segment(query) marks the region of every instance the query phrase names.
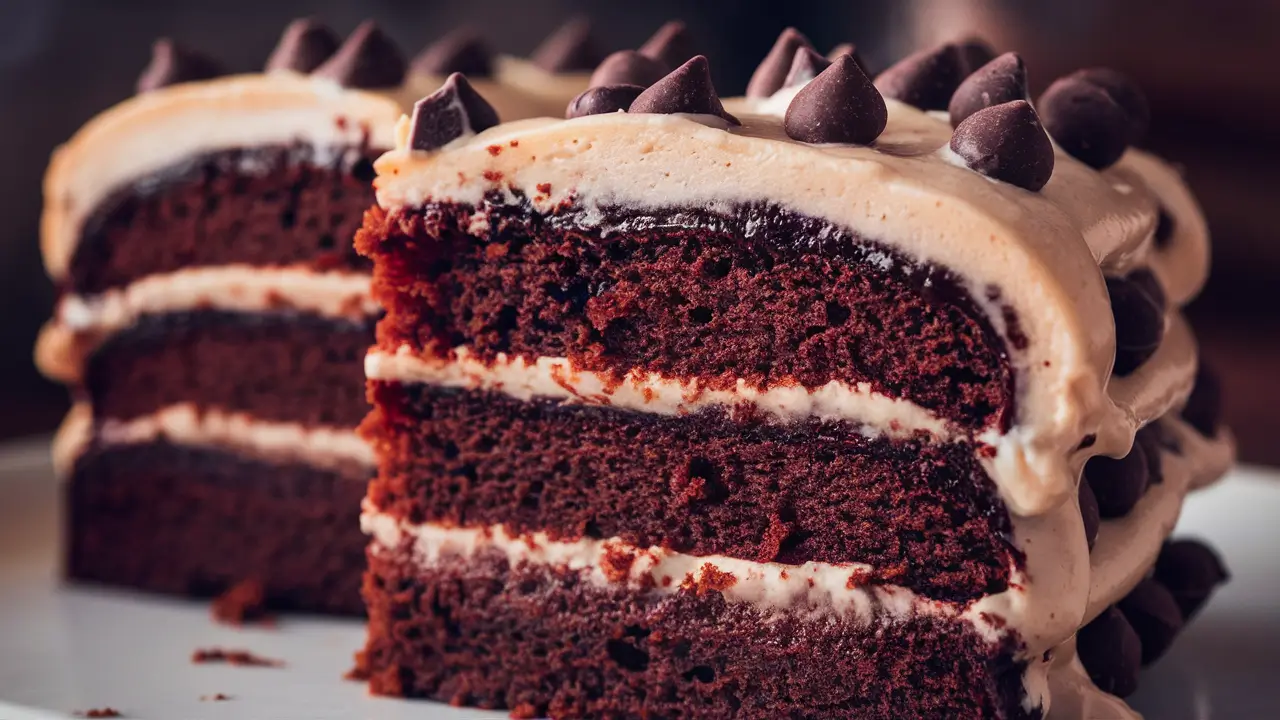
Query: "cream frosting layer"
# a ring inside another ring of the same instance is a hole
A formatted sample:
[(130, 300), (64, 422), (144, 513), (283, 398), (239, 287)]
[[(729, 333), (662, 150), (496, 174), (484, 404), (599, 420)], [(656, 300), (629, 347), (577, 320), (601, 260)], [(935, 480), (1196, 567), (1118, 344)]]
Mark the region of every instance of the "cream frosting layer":
[(55, 468), (65, 472), (74, 465), (75, 460), (92, 443), (105, 446), (130, 445), (162, 440), (181, 445), (232, 449), (261, 455), (285, 457), (319, 466), (331, 466), (352, 463), (373, 467), (375, 459), (371, 446), (356, 434), (355, 430), (260, 420), (249, 414), (197, 407), (194, 403), (179, 403), (131, 420), (102, 419), (94, 423), (87, 405), (76, 406), (64, 422), (53, 448)]
[(239, 312), (293, 310), (327, 317), (360, 320), (376, 315), (380, 310), (371, 297), (369, 275), (338, 271), (320, 272), (304, 267), (263, 268), (245, 265), (226, 265), (188, 269), (145, 277), (127, 285), (95, 296), (65, 295), (57, 304), (54, 317), (41, 331), (35, 350), (35, 363), (46, 376), (67, 382), (78, 381), (83, 361), (81, 343), (87, 337), (91, 344), (132, 325), (143, 315), (212, 309)]
[(224, 149), (304, 142), (321, 151), (366, 145), (373, 149), (394, 147), (394, 124), (407, 106), (383, 94), (345, 89), (330, 80), (286, 73), (232, 76), (204, 82), (180, 84), (133, 97), (94, 118), (54, 153), (45, 181), (45, 207), (42, 222), (42, 248), (48, 273), (56, 280), (63, 278), (79, 240), (83, 220), (111, 193), (137, 179), (199, 155)]
[[(1146, 260), (1159, 203), (1141, 175), (1151, 164), (1135, 152), (1102, 174), (1059, 152), (1054, 177), (1040, 194), (985, 179), (945, 157), (951, 126), (941, 118), (890, 100), (888, 128), (873, 147), (803, 145), (785, 137), (777, 114), (742, 114), (743, 126), (729, 128), (696, 116), (609, 114), (567, 120), (534, 120), (504, 124), (431, 153), (409, 151), (403, 121), (396, 149), (379, 160), (376, 187), (383, 208), (416, 207), (428, 201), (479, 204), (488, 192), (521, 193), (540, 211), (551, 212), (569, 202), (583, 211), (577, 221), (606, 232), (627, 228), (603, 226), (608, 206), (658, 210), (690, 206), (725, 213), (738, 203), (771, 202), (880, 242), (911, 259), (944, 267), (958, 275), (1000, 333), (1007, 331), (999, 304), (1011, 305), (1030, 344), (1012, 358), (1019, 377), (1019, 415), (1010, 432), (988, 438), (998, 452), (991, 466), (1011, 510), (1024, 516), (1048, 512), (1071, 496), (1082, 460), (1075, 449), (1086, 434), (1099, 436), (1091, 452), (1124, 455), (1139, 424), (1148, 420), (1106, 393), (1114, 349), (1114, 334), (1102, 270), (1123, 273)], [(1177, 364), (1188, 377), (1172, 384), (1186, 388), (1191, 376), (1185, 363)], [(486, 152), (493, 143), (508, 147), (498, 156)], [(999, 303), (989, 301), (988, 288), (999, 289)]]
[(512, 358), (502, 354), (489, 365), (477, 358), (465, 347), (455, 348), (444, 357), (424, 357), (405, 346), (391, 354), (374, 349), (365, 358), (365, 373), (369, 379), (499, 392), (519, 400), (543, 398), (667, 415), (684, 415), (711, 407), (733, 407), (746, 402), (786, 422), (807, 418), (848, 421), (862, 424), (869, 434), (907, 437), (921, 430), (942, 441), (955, 433), (947, 423), (914, 403), (873, 392), (866, 383), (852, 385), (836, 381), (812, 390), (798, 384), (774, 386), (763, 390), (752, 388), (740, 380), (736, 388), (727, 390), (703, 388), (696, 379), (682, 380), (633, 370), (619, 383), (602, 374), (577, 368), (566, 358), (539, 357), (532, 364), (520, 357)]

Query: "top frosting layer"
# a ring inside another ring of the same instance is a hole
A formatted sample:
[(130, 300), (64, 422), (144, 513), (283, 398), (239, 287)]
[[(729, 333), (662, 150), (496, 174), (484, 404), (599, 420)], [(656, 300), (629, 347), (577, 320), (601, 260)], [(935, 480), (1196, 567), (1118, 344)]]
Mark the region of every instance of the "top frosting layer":
[[(1094, 453), (1125, 454), (1136, 428), (1168, 408), (1141, 408), (1154, 414), (1139, 417), (1127, 400), (1107, 393), (1116, 339), (1104, 277), (1148, 264), (1160, 204), (1170, 205), (1173, 215), (1198, 218), (1198, 211), (1169, 169), (1155, 159), (1132, 150), (1121, 162), (1101, 173), (1058, 150), (1054, 175), (1038, 194), (991, 180), (966, 168), (948, 149), (951, 128), (945, 117), (888, 100), (888, 126), (872, 146), (808, 145), (785, 136), (776, 98), (728, 101), (725, 106), (743, 121), (738, 127), (711, 116), (612, 113), (565, 120), (540, 119), (505, 124), (476, 135), (460, 138), (434, 154), (409, 151), (405, 124), (395, 150), (380, 159), (375, 186), (383, 208), (412, 207), (435, 201), (480, 204), (491, 192), (527, 198), (540, 211), (552, 213), (568, 204), (581, 210), (582, 223), (602, 224), (610, 206), (659, 210), (690, 207), (729, 214), (735, 204), (769, 202), (843, 227), (919, 262), (945, 267), (957, 275), (1000, 333), (1010, 335), (1003, 306), (1013, 309), (1027, 344), (1008, 342), (1020, 381), (1019, 414), (1011, 431), (986, 438), (997, 448), (994, 476), (1019, 479), (1002, 489), (1014, 512), (1033, 515), (1048, 510), (1073, 492), (1081, 460), (1072, 453), (1086, 435), (1098, 435)], [(1202, 223), (1183, 222), (1185, 254), (1159, 273), (1173, 299), (1191, 296), (1203, 277), (1203, 268), (1176, 269), (1195, 262), (1206, 242)], [(1188, 357), (1176, 357), (1178, 372), (1191, 373), (1195, 349), (1187, 347)]]
[[(440, 87), (444, 77), (411, 72), (400, 87), (374, 91), (347, 89), (332, 80), (285, 71), (267, 73), (232, 76), (163, 87), (129, 99), (94, 118), (54, 154), (45, 181), (45, 208), (42, 223), (42, 246), (47, 271), (57, 280), (65, 275), (79, 239), (82, 224), (100, 202), (117, 189), (195, 156), (220, 150), (302, 142), (321, 150), (360, 146), (384, 150), (395, 146), (395, 122), (416, 100)], [(585, 83), (585, 79), (550, 74), (532, 67), (541, 75), (528, 78), (528, 86), (518, 86), (500, 77), (477, 80), (475, 84), (505, 120), (560, 114), (565, 104)], [(500, 67), (523, 66), (523, 61), (503, 58)]]

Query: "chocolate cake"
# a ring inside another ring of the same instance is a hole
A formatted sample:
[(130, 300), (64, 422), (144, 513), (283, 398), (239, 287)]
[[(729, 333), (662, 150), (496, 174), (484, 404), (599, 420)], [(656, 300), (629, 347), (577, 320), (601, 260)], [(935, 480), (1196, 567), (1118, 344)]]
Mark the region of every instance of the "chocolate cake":
[[(410, 101), (434, 90), (456, 66), (472, 72), (487, 96), (510, 117), (558, 114), (577, 89), (525, 91), (475, 66), (497, 60), (477, 39), (462, 47), (450, 36), (423, 51), (432, 60), (409, 62), (374, 23), (364, 23), (344, 42), (316, 21), (299, 20), (289, 26), (262, 73), (226, 76), (217, 62), (165, 39), (157, 43), (152, 64), (138, 81), (139, 94), (91, 121), (54, 156), (47, 179), (42, 242), (45, 261), (62, 297), (36, 351), (43, 372), (70, 385), (78, 404), (61, 431), (56, 460), (67, 480), (67, 566), (70, 577), (179, 594), (215, 596), (246, 581), (260, 588), (265, 608), (363, 613), (359, 592), (366, 541), (359, 527), (360, 506), (373, 465), (372, 451), (354, 430), (367, 412), (362, 364), (380, 311), (370, 294), (369, 264), (351, 246), (364, 211), (374, 203), (372, 161), (394, 145), (394, 125)], [(542, 71), (549, 79), (572, 86), (557, 64)]]
[[(1196, 346), (1179, 310), (1205, 280), (1207, 235), (1195, 203), (1171, 166), (1133, 147), (1145, 121), (1141, 93), (1116, 72), (1092, 70), (1062, 79), (1032, 106), (1021, 59), (971, 43), (921, 51), (872, 80), (851, 54), (825, 59), (796, 31), (785, 32), (740, 99), (719, 100), (704, 57), (681, 56), (678, 31), (659, 42), (607, 58), (561, 119), (507, 122), (463, 75), (455, 75), (400, 122), (395, 148), (375, 163), (378, 206), (366, 214), (355, 248), (374, 263), (374, 297), (385, 310), (365, 366), (373, 410), (362, 427), (378, 463), (361, 519), (371, 537), (364, 591), (371, 623), (359, 668), (375, 692), (507, 711), (525, 718), (1123, 717), (1141, 663), (1155, 661), (1225, 573), (1211, 552), (1194, 543), (1165, 543), (1187, 493), (1220, 477), (1233, 458), (1230, 435), (1218, 426), (1210, 391), (1197, 389)], [(1157, 244), (1161, 216), (1176, 228)]]

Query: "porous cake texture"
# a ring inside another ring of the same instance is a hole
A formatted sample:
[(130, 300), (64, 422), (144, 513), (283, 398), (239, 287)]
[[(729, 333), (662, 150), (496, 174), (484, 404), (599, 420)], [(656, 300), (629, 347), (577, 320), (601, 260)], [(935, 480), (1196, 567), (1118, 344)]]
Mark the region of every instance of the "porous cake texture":
[[(364, 590), (371, 624), (360, 664), (376, 692), (508, 710), (518, 717), (824, 718), (829, 717), (1131, 717), (1121, 699), (1225, 574), (1212, 553), (1195, 543), (1165, 545), (1185, 494), (1218, 478), (1232, 460), (1230, 435), (1218, 428), (1211, 383), (1199, 382), (1194, 341), (1178, 310), (1205, 280), (1208, 235), (1197, 207), (1172, 167), (1130, 145), (1145, 122), (1140, 93), (1120, 74), (1090, 70), (1054, 84), (1102, 102), (1109, 116), (1048, 96), (1032, 107), (1020, 58), (993, 55), (975, 42), (920, 52), (871, 81), (853, 54), (822, 58), (797, 31), (787, 31), (754, 77), (747, 97), (720, 101), (702, 56), (669, 61), (651, 46), (609, 57), (565, 112), (571, 118), (501, 122), (481, 90), (456, 74), (399, 124), (396, 148), (375, 163), (378, 206), (366, 214), (355, 248), (374, 263), (374, 297), (385, 310), (365, 366), (373, 410), (361, 429), (377, 460), (362, 519), (371, 540)], [(1153, 238), (1163, 216), (1174, 228), (1158, 247)]]

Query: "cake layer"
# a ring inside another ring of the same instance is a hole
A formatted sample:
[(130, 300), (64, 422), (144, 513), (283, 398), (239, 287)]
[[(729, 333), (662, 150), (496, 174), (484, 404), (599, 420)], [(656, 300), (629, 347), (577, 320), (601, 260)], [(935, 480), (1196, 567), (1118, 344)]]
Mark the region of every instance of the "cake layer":
[[(391, 213), (374, 210), (356, 244), (377, 263), (378, 299), (389, 312), (378, 334), (383, 350), (468, 347), (482, 361), (503, 353), (526, 358), (565, 357), (584, 369), (623, 375), (637, 369), (679, 379), (696, 378), (711, 389), (796, 383), (813, 389), (834, 380), (868, 384), (875, 393), (908, 400), (969, 428), (1006, 425), (1014, 415), (1013, 375), (1006, 345), (968, 294), (946, 271), (910, 260), (849, 231), (765, 204), (737, 205), (716, 213), (694, 207), (676, 206), (644, 210), (594, 209), (591, 217), (570, 207), (545, 216), (525, 204), (433, 204)], [(1006, 308), (1002, 318), (1009, 343), (1022, 343), (1017, 318)]]
[(211, 448), (189, 447), (159, 441), (118, 446), (92, 446), (75, 462), (67, 489), (67, 571), (73, 578), (168, 593), (205, 597), (217, 595), (246, 579), (263, 583), (268, 604), (273, 608), (361, 614), (359, 587), (366, 541), (359, 527), (359, 507), (369, 472), (357, 466), (326, 469), (287, 460), (273, 461)]
[(376, 409), (362, 428), (380, 454), (380, 473), (369, 489), (375, 508), (406, 519), (469, 526), (503, 525), (514, 533), (545, 532), (558, 539), (618, 537), (639, 547), (660, 546), (681, 552), (796, 564), (808, 561), (866, 563), (866, 581), (903, 585), (941, 599), (967, 600), (1005, 589), (1022, 556), (1012, 545), (1010, 518), (970, 444), (868, 437), (854, 424), (811, 420), (780, 424), (748, 409), (711, 408), (684, 416), (666, 416), (536, 399), (525, 402), (496, 393), (374, 381), (369, 388)]
[(800, 609), (765, 612), (746, 604), (728, 603), (717, 589), (727, 578), (705, 578), (704, 583), (663, 594), (589, 583), (575, 570), (525, 564), (512, 567), (503, 555), (491, 553), (421, 567), (401, 549), (373, 547), (364, 588), (370, 619), (370, 639), (358, 668), (369, 675), (374, 693), (439, 699), (450, 703), (509, 710), (517, 717), (680, 717), (684, 718), (963, 717), (1026, 718), (1040, 715), (1023, 709), (1022, 668), (1005, 646), (989, 644), (965, 625), (948, 619), (920, 617), (900, 622), (866, 624)]
[(113, 335), (90, 356), (84, 374), (84, 387), (93, 402), (94, 417), (127, 420), (179, 403), (190, 402), (206, 408), (249, 413), (260, 420), (293, 422), (334, 427), (356, 427), (369, 410), (364, 391), (362, 359), (373, 337), (372, 318), (361, 322), (295, 313), (232, 313), (201, 309), (193, 312), (143, 316), (132, 328)]
[(110, 194), (85, 218), (78, 244), (69, 264), (69, 289), (79, 294), (96, 294), (146, 276), (198, 267), (231, 264), (266, 266), (307, 264), (317, 269), (361, 268), (365, 265), (348, 243), (374, 199), (370, 186), (377, 149), (366, 146), (318, 147), (298, 141), (292, 144), (222, 149), (195, 156), (134, 180)]

